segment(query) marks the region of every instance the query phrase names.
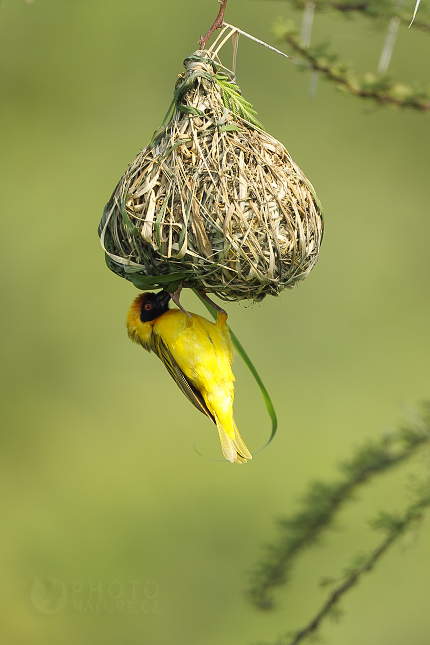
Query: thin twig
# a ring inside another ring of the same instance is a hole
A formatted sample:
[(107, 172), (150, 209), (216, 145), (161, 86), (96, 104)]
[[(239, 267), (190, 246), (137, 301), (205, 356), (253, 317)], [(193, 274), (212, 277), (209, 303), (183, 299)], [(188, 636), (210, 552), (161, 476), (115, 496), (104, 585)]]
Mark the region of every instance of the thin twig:
[(298, 632), (289, 645), (297, 645), (319, 628), (323, 620), (340, 600), (343, 595), (357, 583), (362, 574), (370, 571), (376, 562), (396, 539), (399, 535), (395, 533), (386, 537), (378, 547), (371, 554), (364, 565), (353, 573), (344, 583), (340, 585), (331, 593), (319, 612), (310, 622), (305, 628)]
[(287, 583), (292, 562), (297, 555), (317, 542), (322, 532), (331, 526), (337, 513), (345, 503), (353, 499), (358, 488), (372, 478), (405, 461), (419, 449), (429, 444), (430, 425), (427, 413), (420, 427), (403, 429), (398, 433), (384, 436), (379, 440), (365, 445), (358, 449), (353, 458), (341, 466), (344, 477), (337, 481), (328, 483), (320, 482), (313, 483), (304, 497), (299, 511), (278, 521), (279, 539), (268, 547), (266, 559), (259, 563), (252, 575), (252, 586), (249, 591), (250, 600), (258, 607), (265, 610), (272, 609), (275, 603), (273, 593), (276, 588)]
[[(320, 627), (322, 622), (333, 610), (345, 593), (358, 583), (363, 574), (370, 572), (376, 563), (392, 544), (398, 540), (413, 523), (422, 519), (422, 510), (430, 505), (430, 497), (427, 491), (417, 502), (410, 505), (401, 517), (388, 517), (388, 521), (392, 523), (387, 534), (383, 541), (365, 558), (363, 563), (353, 568), (347, 573), (343, 582), (331, 592), (321, 609), (305, 628), (296, 633), (292, 640), (288, 642), (288, 645), (298, 645), (305, 639), (316, 632)], [(378, 525), (378, 521), (374, 524)]]
[(218, 16), (212, 26), (208, 32), (205, 36), (201, 36), (199, 40), (199, 46), (201, 50), (204, 50), (208, 41), (216, 29), (220, 29), (222, 27), (224, 19), (224, 14), (226, 6), (228, 0), (219, 0), (221, 5)]

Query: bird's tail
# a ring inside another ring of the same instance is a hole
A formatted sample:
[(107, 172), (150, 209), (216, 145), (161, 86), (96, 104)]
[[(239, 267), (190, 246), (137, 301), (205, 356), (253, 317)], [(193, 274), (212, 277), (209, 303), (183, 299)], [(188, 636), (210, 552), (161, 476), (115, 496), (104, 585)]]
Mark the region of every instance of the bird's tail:
[(229, 436), (225, 430), (218, 417), (215, 414), (223, 455), (228, 461), (238, 463), (246, 463), (248, 459), (252, 459), (252, 456), (242, 439), (235, 423), (233, 419), (234, 435), (234, 440)]

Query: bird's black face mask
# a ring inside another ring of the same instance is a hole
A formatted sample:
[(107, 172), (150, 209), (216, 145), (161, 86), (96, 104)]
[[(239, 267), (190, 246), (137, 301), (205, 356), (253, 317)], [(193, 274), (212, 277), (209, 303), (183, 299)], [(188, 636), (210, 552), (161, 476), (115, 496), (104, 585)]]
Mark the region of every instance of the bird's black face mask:
[(169, 308), (170, 294), (164, 291), (157, 293), (147, 293), (142, 305), (140, 316), (141, 322), (146, 322), (154, 320), (166, 312)]

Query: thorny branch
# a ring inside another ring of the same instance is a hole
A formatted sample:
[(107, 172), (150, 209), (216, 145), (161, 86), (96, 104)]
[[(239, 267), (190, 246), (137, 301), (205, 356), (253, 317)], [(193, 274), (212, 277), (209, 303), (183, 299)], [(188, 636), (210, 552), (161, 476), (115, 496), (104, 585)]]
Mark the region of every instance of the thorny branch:
[(354, 572), (344, 583), (339, 586), (331, 593), (321, 609), (305, 628), (299, 631), (288, 645), (297, 645), (310, 635), (318, 630), (323, 619), (332, 611), (334, 606), (338, 603), (341, 597), (353, 586), (357, 583), (362, 574), (370, 571), (376, 562), (396, 539), (399, 534), (389, 534), (382, 542), (372, 553), (368, 558), (365, 564)]

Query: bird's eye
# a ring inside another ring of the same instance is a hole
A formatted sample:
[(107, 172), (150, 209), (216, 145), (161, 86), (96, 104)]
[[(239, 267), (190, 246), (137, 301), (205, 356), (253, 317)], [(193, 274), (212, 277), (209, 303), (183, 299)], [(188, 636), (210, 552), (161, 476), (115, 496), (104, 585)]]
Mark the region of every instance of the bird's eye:
[(152, 305), (150, 303), (146, 303), (144, 306), (145, 310), (150, 311), (152, 309)]

